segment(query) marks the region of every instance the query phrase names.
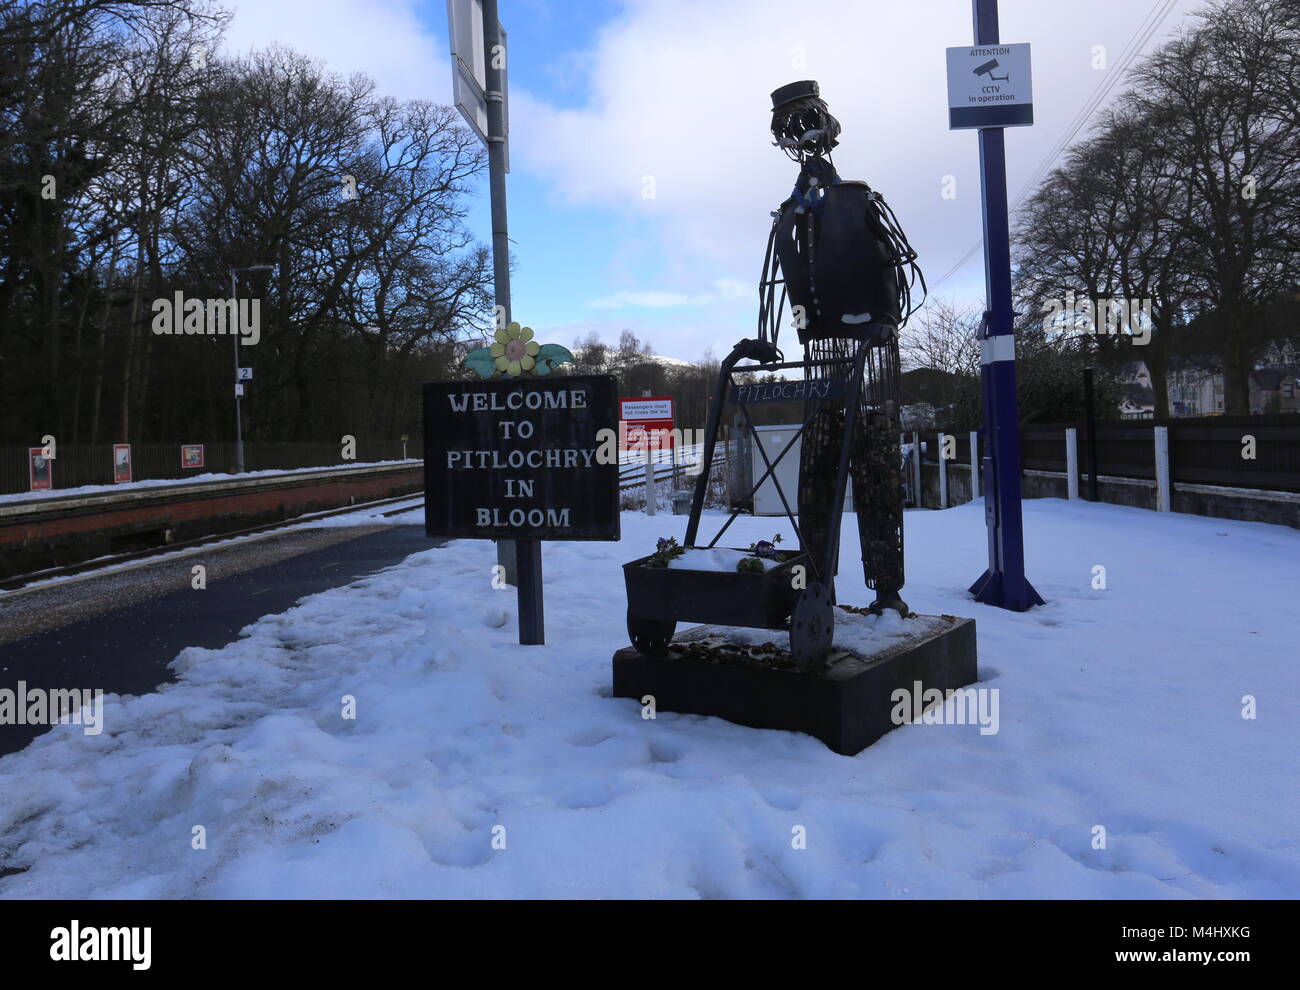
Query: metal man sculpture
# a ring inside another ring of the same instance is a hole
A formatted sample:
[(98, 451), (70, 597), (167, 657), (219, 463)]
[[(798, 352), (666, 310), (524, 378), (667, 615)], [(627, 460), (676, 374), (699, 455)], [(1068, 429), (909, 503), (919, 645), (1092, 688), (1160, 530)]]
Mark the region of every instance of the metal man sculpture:
[[(788, 84), (773, 92), (772, 132), (776, 142), (801, 168), (793, 193), (775, 213), (760, 289), (759, 337), (775, 347), (787, 295), (806, 361), (844, 360), (807, 369), (810, 378), (839, 378), (847, 395), (850, 376), (858, 374), (855, 354), (866, 344), (855, 429), (848, 450), (865, 581), (877, 594), (871, 610), (895, 609), (905, 616), (909, 608), (899, 595), (904, 583), (901, 480), (899, 450), (899, 331), (912, 311), (911, 286), (921, 275), (915, 255), (884, 199), (863, 181), (839, 179), (830, 156), (841, 130), (812, 79)], [(843, 401), (809, 401), (801, 451), (798, 509), (802, 543), (819, 560), (826, 554), (828, 541), (838, 536), (839, 526), (832, 521), (834, 484), (839, 470), (845, 419)]]

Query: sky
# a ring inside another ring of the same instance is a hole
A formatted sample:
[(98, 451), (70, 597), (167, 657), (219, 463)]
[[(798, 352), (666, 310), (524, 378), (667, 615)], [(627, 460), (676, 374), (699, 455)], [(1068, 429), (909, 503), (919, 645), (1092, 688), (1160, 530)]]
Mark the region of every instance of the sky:
[[(977, 133), (948, 129), (945, 48), (973, 44), (970, 0), (817, 0), (500, 0), (500, 18), (508, 34), (510, 124), (509, 227), (516, 267), (512, 280), (512, 314), (545, 341), (567, 345), (593, 330), (611, 344), (628, 328), (662, 355), (693, 361), (710, 349), (719, 357), (757, 328), (757, 287), (773, 211), (788, 195), (798, 171), (769, 137), (770, 91), (791, 81), (813, 77), (843, 129), (834, 157), (840, 176), (867, 180), (891, 204), (933, 284), (980, 242), (981, 228)], [(441, 0), (236, 0), (226, 47), (241, 52), (279, 42), (313, 56), (342, 74), (365, 72), (393, 97), (452, 103), (446, 3)], [(1007, 130), (1008, 188), (1013, 203), (1092, 95), (1120, 72), (1122, 54), (1147, 16), (1167, 0), (1001, 0), (1001, 40), (1032, 43), (1035, 124)], [(933, 292), (982, 309), (984, 284), (981, 254), (977, 252)], [(1178, 0), (1142, 50), (1151, 51), (1192, 19), (1202, 0)], [(487, 180), (483, 176), (469, 220), (484, 243), (490, 243)], [(1107, 103), (1126, 88), (1121, 73)]]

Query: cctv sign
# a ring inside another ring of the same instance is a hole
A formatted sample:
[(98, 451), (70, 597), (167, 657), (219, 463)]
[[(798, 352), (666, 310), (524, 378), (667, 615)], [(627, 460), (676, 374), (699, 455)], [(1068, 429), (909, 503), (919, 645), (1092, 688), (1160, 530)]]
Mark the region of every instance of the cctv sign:
[(950, 129), (1020, 126), (1033, 124), (1030, 44), (1018, 44), (947, 48), (947, 69)]

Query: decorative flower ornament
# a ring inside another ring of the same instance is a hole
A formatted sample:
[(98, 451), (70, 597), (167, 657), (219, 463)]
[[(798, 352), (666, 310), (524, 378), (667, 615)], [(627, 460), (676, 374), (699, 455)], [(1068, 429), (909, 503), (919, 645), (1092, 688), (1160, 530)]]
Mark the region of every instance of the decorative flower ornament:
[(540, 345), (532, 339), (535, 331), (528, 327), (522, 327), (518, 322), (511, 322), (507, 327), (495, 332), (495, 341), (489, 349), (497, 370), (516, 377), (523, 372), (532, 371), (536, 363), (536, 357), (540, 350)]
[(516, 377), (523, 375), (543, 376), (549, 374), (560, 364), (573, 362), (573, 356), (566, 348), (556, 344), (539, 345), (533, 338), (535, 331), (516, 322), (512, 322), (495, 332), (494, 341), (490, 346), (472, 351), (465, 357), (465, 363), (483, 378)]

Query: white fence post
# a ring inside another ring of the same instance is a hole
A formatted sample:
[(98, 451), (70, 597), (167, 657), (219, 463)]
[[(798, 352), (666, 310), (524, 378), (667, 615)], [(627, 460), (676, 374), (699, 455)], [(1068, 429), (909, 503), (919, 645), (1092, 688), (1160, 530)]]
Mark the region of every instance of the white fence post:
[(980, 465), (978, 431), (970, 431), (970, 455), (972, 500), (978, 499), (980, 495)]
[(1155, 464), (1157, 505), (1157, 511), (1168, 512), (1172, 510), (1172, 493), (1169, 460), (1168, 433), (1168, 428), (1163, 426), (1155, 426), (1154, 430)]
[(945, 434), (938, 432), (939, 460), (939, 508), (945, 510), (948, 506), (947, 461), (945, 454)]
[(918, 431), (913, 431), (913, 468), (915, 482), (916, 508), (924, 508), (924, 489), (921, 462), (920, 435)]
[(1079, 483), (1077, 437), (1077, 428), (1067, 428), (1065, 432), (1066, 456), (1067, 491), (1069, 500), (1077, 500), (1079, 496)]
[[(903, 448), (906, 443), (906, 434), (901, 432), (899, 433), (899, 452), (901, 456), (903, 453)], [(906, 477), (906, 468), (900, 465), (900, 468)], [(904, 502), (905, 500), (905, 493), (904, 494)], [(905, 483), (904, 482), (906, 488), (906, 481)]]

